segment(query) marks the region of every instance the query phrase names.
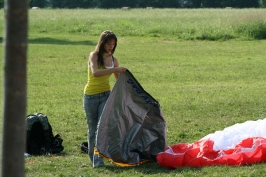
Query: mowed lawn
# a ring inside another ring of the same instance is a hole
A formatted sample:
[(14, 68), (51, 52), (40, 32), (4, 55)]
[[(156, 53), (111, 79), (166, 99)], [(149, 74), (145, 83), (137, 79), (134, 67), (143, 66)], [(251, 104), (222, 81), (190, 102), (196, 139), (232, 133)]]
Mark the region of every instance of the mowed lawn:
[[(236, 37), (226, 40), (202, 40), (181, 38), (170, 32), (173, 27), (179, 24), (172, 18), (168, 18), (172, 12), (183, 14), (184, 26), (194, 25), (195, 14), (203, 14), (197, 18), (203, 21), (206, 15), (218, 17), (219, 13), (223, 19), (226, 15), (229, 22), (232, 14), (247, 14), (247, 10), (228, 10), (222, 15), (220, 9), (191, 10), (157, 10), (161, 15), (153, 16), (156, 11), (149, 13), (144, 9), (134, 10), (128, 13), (118, 10), (50, 10), (30, 11), (28, 58), (28, 96), (27, 113), (41, 112), (47, 115), (53, 127), (53, 132), (62, 134), (65, 148), (64, 153), (51, 157), (29, 157), (25, 159), (26, 176), (182, 176), (262, 176), (266, 173), (265, 163), (236, 167), (220, 166), (197, 168), (180, 168), (173, 170), (169, 170), (162, 167), (155, 162), (127, 168), (117, 166), (106, 160), (106, 167), (94, 169), (88, 159), (87, 155), (82, 153), (79, 146), (82, 142), (87, 140), (87, 125), (83, 109), (83, 91), (87, 78), (87, 61), (89, 52), (95, 48), (100, 32), (106, 29), (112, 29), (118, 36), (118, 45), (115, 55), (118, 59), (121, 66), (128, 68), (146, 91), (159, 101), (167, 125), (167, 144), (171, 145), (179, 143), (193, 143), (206, 135), (231, 125), (249, 120), (261, 119), (266, 117), (265, 87), (266, 73), (266, 40), (259, 40), (247, 38)], [(172, 24), (171, 28), (159, 24), (166, 24), (160, 19), (162, 15), (165, 19), (171, 19), (166, 23)], [(85, 24), (82, 31), (77, 30), (73, 32), (74, 26), (81, 28), (79, 24)], [(207, 30), (215, 21), (205, 21)], [(148, 25), (138, 24), (145, 18)], [(162, 33), (163, 29), (169, 30), (167, 34)], [(265, 13), (258, 8), (260, 16)], [(4, 58), (0, 64), (3, 69)], [(111, 78), (112, 86), (116, 80)], [(88, 13), (88, 20), (83, 16)], [(252, 15), (257, 14), (253, 8)], [(55, 20), (59, 25), (55, 28)], [(37, 16), (39, 12), (43, 16)], [(3, 71), (0, 75), (3, 79)], [(3, 106), (1, 101), (1, 113)], [(96, 14), (100, 14), (98, 19)], [(197, 30), (197, 25), (193, 27)], [(51, 26), (49, 31), (49, 22)]]

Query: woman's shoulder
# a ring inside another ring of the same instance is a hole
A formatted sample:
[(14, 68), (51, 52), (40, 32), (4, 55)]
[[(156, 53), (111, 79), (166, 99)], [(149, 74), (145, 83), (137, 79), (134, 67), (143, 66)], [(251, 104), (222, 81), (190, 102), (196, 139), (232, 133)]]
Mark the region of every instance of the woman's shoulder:
[(96, 51), (92, 51), (91, 53), (90, 51), (90, 55), (91, 57), (94, 56), (98, 56)]
[(89, 66), (92, 61), (92, 63), (97, 62), (98, 58), (97, 52), (93, 52), (95, 51), (91, 52), (90, 53), (89, 58), (88, 63), (89, 61)]

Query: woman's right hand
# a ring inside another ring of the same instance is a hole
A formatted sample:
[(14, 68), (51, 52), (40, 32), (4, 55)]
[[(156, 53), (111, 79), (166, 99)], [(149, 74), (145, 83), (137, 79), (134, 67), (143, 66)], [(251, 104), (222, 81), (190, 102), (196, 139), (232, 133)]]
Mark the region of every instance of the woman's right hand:
[(123, 67), (115, 67), (116, 71), (116, 72), (121, 73), (125, 72), (127, 69)]

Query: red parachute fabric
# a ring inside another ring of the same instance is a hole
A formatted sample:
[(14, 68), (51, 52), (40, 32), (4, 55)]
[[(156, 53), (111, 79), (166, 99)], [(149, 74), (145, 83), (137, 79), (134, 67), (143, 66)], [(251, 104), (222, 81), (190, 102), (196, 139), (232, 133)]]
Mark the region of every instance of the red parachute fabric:
[[(262, 162), (266, 162), (266, 133), (265, 129), (256, 132), (256, 126), (261, 126), (264, 128), (266, 124), (266, 118), (262, 121), (257, 122), (254, 124), (255, 121), (247, 121), (246, 123), (238, 124), (234, 125), (236, 126), (229, 127), (223, 131), (217, 131), (217, 133), (211, 134), (194, 143), (190, 144), (183, 143), (167, 147), (165, 151), (158, 154), (156, 158), (158, 163), (162, 166), (168, 168), (172, 169), (180, 167), (184, 167), (188, 166), (193, 167), (198, 167), (218, 165), (222, 165), (235, 166), (251, 164)], [(241, 129), (246, 131), (246, 135), (238, 135), (237, 130)], [(228, 138), (227, 141), (224, 141), (223, 137)], [(249, 134), (249, 130), (252, 131), (253, 134)], [(254, 136), (254, 132), (260, 136)], [(265, 135), (261, 135), (261, 132), (265, 134)]]

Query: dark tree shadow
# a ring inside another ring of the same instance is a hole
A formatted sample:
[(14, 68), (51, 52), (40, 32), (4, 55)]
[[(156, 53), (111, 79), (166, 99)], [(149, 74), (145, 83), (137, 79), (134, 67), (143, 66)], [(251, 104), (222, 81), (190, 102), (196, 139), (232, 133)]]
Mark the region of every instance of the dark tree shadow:
[(64, 39), (60, 39), (44, 37), (45, 38), (41, 38), (29, 39), (28, 42), (30, 44), (49, 44), (66, 45), (95, 45), (97, 44), (88, 40), (80, 41), (75, 41)]
[[(69, 40), (65, 39), (60, 39), (45, 37), (39, 37), (41, 38), (28, 39), (28, 43), (31, 44), (48, 44), (65, 45), (94, 45), (95, 47), (96, 43), (88, 40), (78, 41)], [(0, 42), (2, 43), (3, 41), (3, 37), (0, 37)]]

